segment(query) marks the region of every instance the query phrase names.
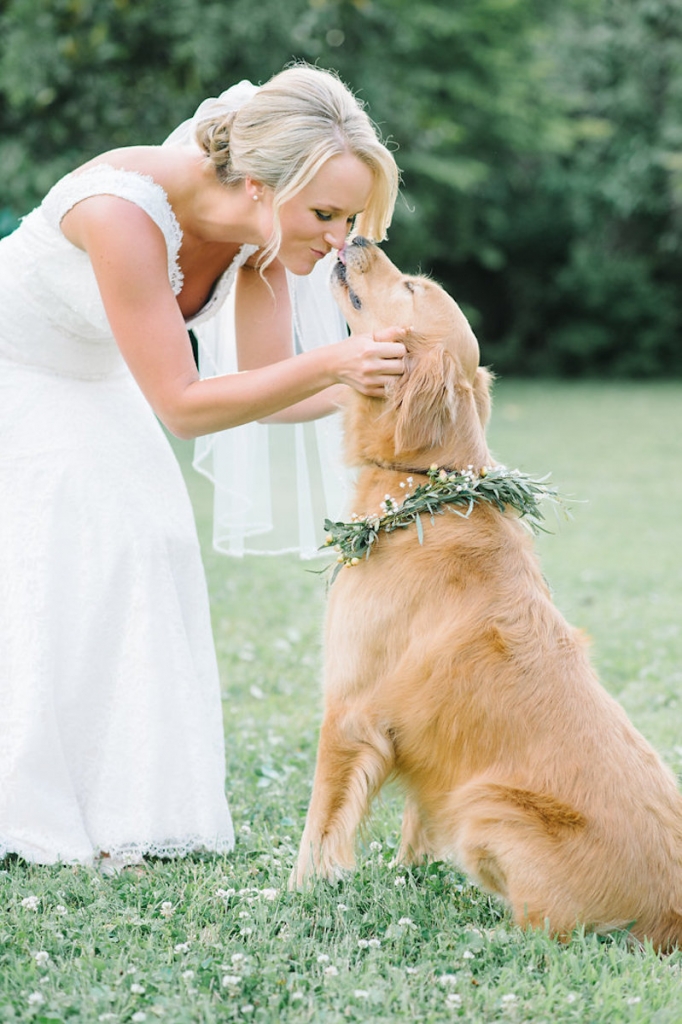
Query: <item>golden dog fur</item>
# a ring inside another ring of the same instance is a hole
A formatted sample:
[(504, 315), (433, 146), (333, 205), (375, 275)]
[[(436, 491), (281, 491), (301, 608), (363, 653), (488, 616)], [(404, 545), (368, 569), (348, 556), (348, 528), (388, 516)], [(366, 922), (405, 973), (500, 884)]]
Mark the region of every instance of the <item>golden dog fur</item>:
[[(519, 925), (546, 927), (563, 939), (578, 925), (601, 932), (622, 928), (666, 951), (682, 943), (682, 801), (673, 776), (597, 680), (583, 640), (553, 605), (527, 532), (513, 514), (478, 505), (467, 519), (449, 512), (424, 523), (423, 546), (413, 526), (379, 538), (368, 560), (342, 569), (330, 590), (325, 639), (325, 705), (313, 791), (292, 885), (302, 885), (312, 875), (333, 878), (353, 865), (356, 832), (386, 778), (397, 776), (407, 796), (398, 859), (410, 864), (426, 857), (451, 858), (481, 886), (505, 899)], [(494, 464), (485, 441), (491, 375), (478, 366), (478, 344), (456, 303), (430, 279), (403, 276), (377, 247), (360, 239), (346, 250), (346, 264), (334, 277), (335, 296), (354, 332), (375, 331), (394, 323), (408, 325), (408, 370), (383, 400), (354, 394), (347, 416), (346, 434), (349, 462), (360, 466), (353, 506), (358, 515), (377, 514), (386, 495), (400, 496), (399, 482), (434, 463), (452, 469)]]

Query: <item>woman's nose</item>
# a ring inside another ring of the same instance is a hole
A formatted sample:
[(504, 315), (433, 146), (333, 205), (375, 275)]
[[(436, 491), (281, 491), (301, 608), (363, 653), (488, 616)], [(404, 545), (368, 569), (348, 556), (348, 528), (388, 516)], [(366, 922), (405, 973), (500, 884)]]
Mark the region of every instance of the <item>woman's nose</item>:
[(333, 249), (341, 250), (345, 244), (347, 235), (345, 222), (342, 224), (329, 228), (324, 237), (326, 243), (330, 245)]

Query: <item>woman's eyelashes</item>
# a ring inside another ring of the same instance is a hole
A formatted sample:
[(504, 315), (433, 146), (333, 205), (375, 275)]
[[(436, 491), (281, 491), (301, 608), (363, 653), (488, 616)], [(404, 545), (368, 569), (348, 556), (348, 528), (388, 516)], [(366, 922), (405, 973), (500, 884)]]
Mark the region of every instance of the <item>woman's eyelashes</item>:
[[(333, 218), (333, 214), (316, 209), (314, 211), (316, 217), (321, 221), (325, 223), (331, 222)], [(349, 233), (354, 229), (357, 217), (357, 214), (347, 218), (347, 232)]]

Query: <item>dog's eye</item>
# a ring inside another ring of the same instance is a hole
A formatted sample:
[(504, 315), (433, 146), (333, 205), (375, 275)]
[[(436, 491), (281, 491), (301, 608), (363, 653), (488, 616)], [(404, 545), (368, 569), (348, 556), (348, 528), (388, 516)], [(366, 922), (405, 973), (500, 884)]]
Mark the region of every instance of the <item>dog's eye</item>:
[(404, 284), (408, 291), (413, 292), (415, 291), (414, 283), (410, 280), (406, 280), (405, 279)]

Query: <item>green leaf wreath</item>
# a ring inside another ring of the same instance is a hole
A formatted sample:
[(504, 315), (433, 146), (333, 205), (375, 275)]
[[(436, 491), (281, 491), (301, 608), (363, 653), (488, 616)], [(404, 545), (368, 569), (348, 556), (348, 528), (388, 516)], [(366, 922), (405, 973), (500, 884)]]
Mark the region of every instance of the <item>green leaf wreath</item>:
[(471, 466), (464, 470), (449, 470), (433, 465), (427, 472), (428, 482), (411, 490), (413, 479), (410, 475), (399, 486), (407, 491), (401, 502), (387, 494), (381, 505), (382, 516), (353, 517), (350, 522), (325, 521), (326, 538), (324, 547), (331, 547), (339, 553), (331, 581), (344, 566), (354, 566), (363, 558), (368, 558), (380, 532), (389, 533), (415, 524), (419, 541), (423, 543), (423, 516), (435, 517), (450, 511), (467, 519), (477, 503), (488, 503), (503, 512), (507, 507), (513, 509), (533, 533), (547, 532), (542, 523), (545, 518), (540, 503), (548, 501), (556, 505), (562, 503), (557, 490), (546, 483), (547, 477), (536, 480), (516, 469), (510, 470), (503, 466), (486, 467), (476, 473)]

